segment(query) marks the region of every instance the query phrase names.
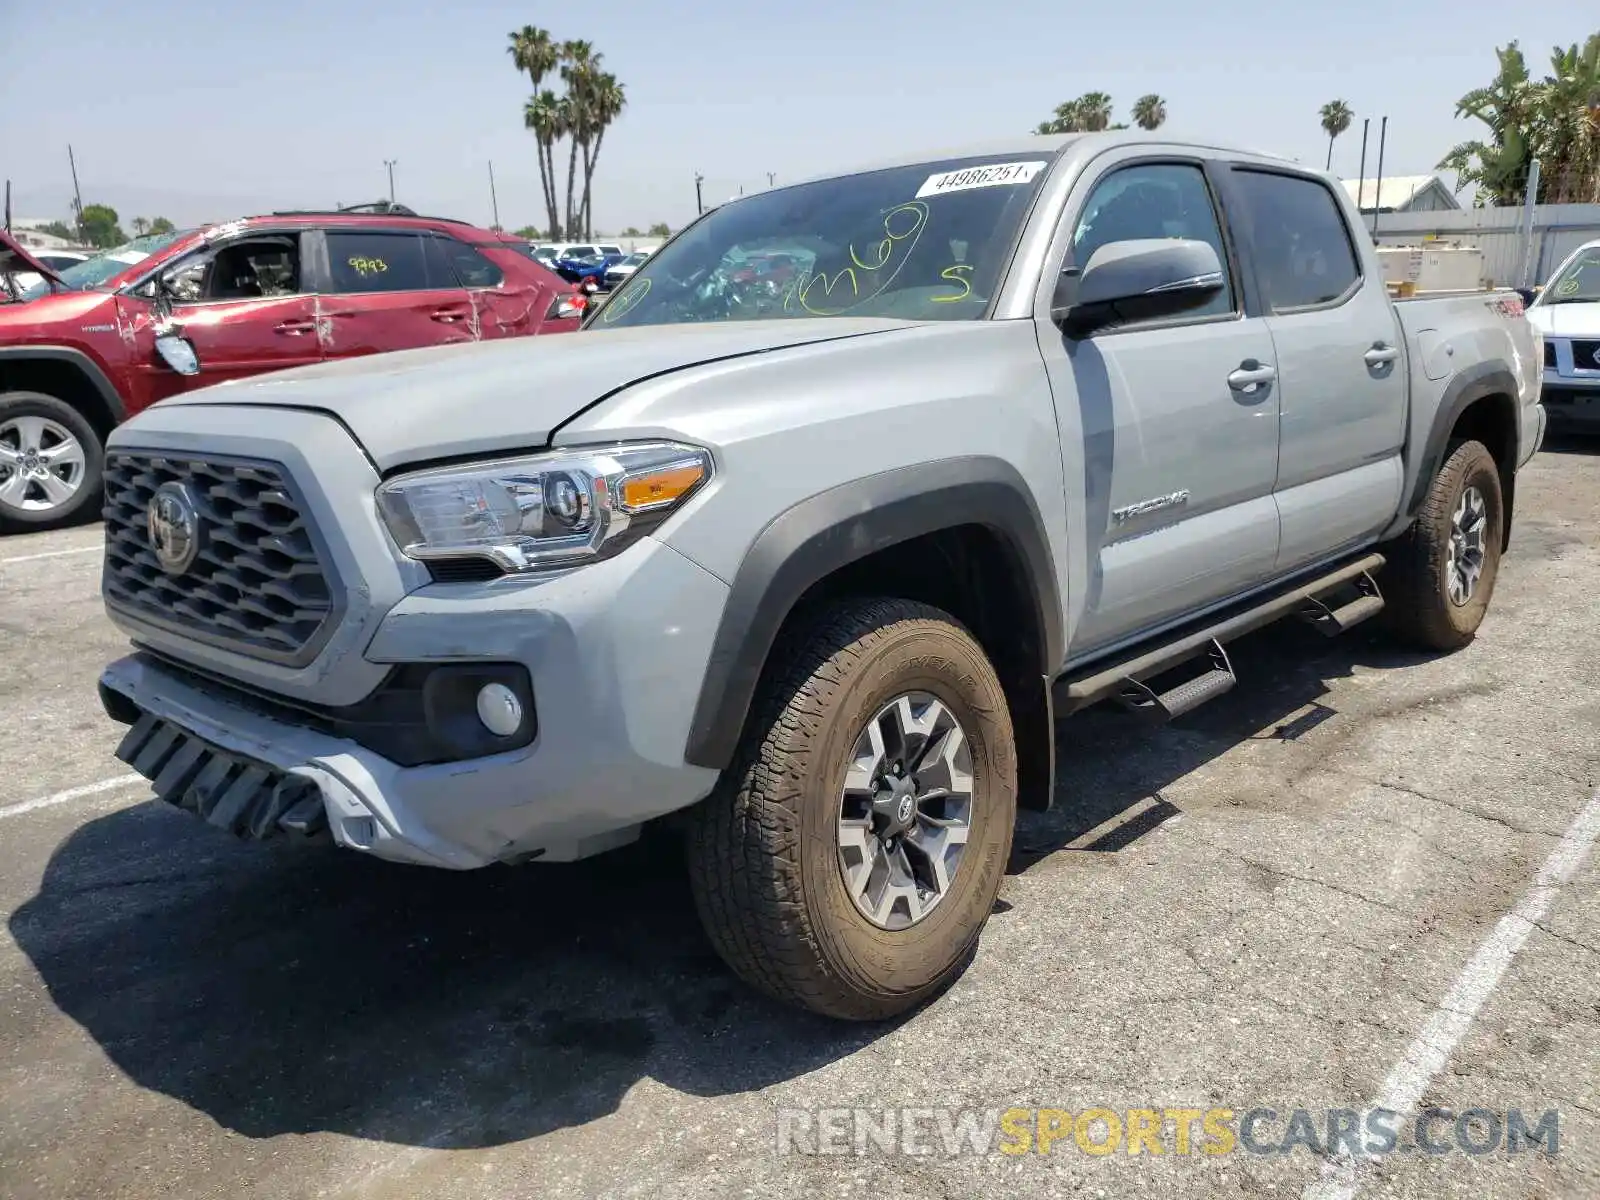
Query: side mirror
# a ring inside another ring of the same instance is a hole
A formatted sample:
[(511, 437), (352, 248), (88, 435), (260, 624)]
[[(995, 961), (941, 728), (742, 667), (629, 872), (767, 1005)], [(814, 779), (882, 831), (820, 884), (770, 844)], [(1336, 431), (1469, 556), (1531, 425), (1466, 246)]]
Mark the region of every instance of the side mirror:
[(1095, 251), (1081, 272), (1065, 271), (1058, 281), (1050, 316), (1070, 336), (1081, 338), (1114, 324), (1175, 316), (1202, 306), (1225, 287), (1225, 274), (1215, 250), (1205, 242), (1182, 239), (1141, 239), (1108, 243)]
[(1535, 288), (1528, 287), (1516, 288), (1515, 290), (1522, 300), (1525, 306), (1531, 306), (1534, 302), (1538, 294)]
[(167, 365), (181, 376), (193, 376), (199, 373), (200, 365), (196, 351), (188, 339), (174, 334), (163, 334), (157, 336), (155, 343), (156, 351)]

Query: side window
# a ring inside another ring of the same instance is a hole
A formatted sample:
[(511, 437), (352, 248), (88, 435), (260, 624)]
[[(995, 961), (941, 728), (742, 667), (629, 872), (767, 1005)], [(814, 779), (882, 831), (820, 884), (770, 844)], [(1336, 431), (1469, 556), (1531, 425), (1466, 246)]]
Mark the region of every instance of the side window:
[(1267, 307), (1275, 312), (1334, 303), (1353, 289), (1362, 274), (1349, 231), (1337, 201), (1323, 184), (1309, 178), (1236, 168), (1234, 175)]
[(474, 248), (452, 238), (440, 236), (434, 238), (453, 273), (462, 286), (469, 288), (487, 288), (499, 286), (503, 281), (504, 276), (502, 270)]
[(453, 279), (441, 277), (442, 263), (431, 270), (425, 241), (432, 240), (416, 234), (329, 230), (326, 235), (333, 292), (342, 293), (369, 293), (450, 288), (457, 286)]
[[(1098, 183), (1081, 212), (1074, 235), (1070, 254), (1072, 265), (1082, 268), (1100, 247), (1114, 242), (1143, 239), (1181, 238), (1205, 242), (1212, 246), (1228, 275), (1228, 258), (1215, 207), (1202, 169), (1191, 164), (1161, 163), (1137, 165), (1114, 171)], [(1204, 306), (1191, 311), (1194, 319), (1235, 311), (1234, 291), (1231, 281)]]
[(294, 234), (240, 239), (187, 256), (162, 275), (162, 286), (174, 302), (185, 303), (277, 297), (297, 294), (301, 290), (299, 240)]

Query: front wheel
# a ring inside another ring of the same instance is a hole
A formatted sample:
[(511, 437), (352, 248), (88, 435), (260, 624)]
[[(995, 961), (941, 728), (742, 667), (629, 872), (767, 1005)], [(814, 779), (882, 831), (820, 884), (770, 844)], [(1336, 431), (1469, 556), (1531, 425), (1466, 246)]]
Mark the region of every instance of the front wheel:
[(897, 598), (844, 601), (795, 624), (781, 639), (757, 697), (738, 757), (711, 797), (693, 812), (689, 832), (691, 876), (697, 907), (712, 943), (737, 974), (770, 995), (830, 1016), (860, 1020), (887, 1019), (938, 993), (959, 975), (995, 902), (1010, 849), (1016, 806), (1016, 753), (1005, 695), (991, 665), (974, 639), (948, 613)]
[(81, 414), (60, 399), (42, 393), (15, 391), (0, 394), (0, 533), (48, 530), (75, 523), (100, 505), (104, 451), (95, 430)]
[(1385, 581), (1389, 597), (1386, 607), (1392, 628), (1407, 640), (1428, 649), (1452, 651), (1471, 642), (1486, 613), (1497, 578), (1503, 540), (1504, 507), (1498, 466), (1485, 446), (1474, 440), (1455, 445), (1432, 481), (1415, 523), (1390, 549)]

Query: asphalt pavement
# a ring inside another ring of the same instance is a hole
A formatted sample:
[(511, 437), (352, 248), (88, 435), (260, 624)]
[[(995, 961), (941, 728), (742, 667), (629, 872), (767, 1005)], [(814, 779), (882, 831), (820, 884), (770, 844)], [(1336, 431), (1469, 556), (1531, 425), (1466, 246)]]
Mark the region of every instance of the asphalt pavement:
[[(111, 756), (120, 731), (98, 711), (95, 674), (124, 645), (98, 603), (99, 528), (0, 539), (0, 1196), (14, 1197), (907, 1197), (959, 1196), (1592, 1197), (1600, 1193), (1600, 690), (1600, 441), (1548, 448), (1522, 475), (1516, 531), (1488, 620), (1474, 645), (1447, 658), (1405, 653), (1368, 627), (1331, 642), (1304, 625), (1277, 626), (1235, 645), (1236, 691), (1161, 730), (1096, 710), (1059, 727), (1059, 808), (1021, 817), (1012, 868), (973, 965), (946, 997), (890, 1026), (839, 1026), (767, 1003), (729, 977), (698, 931), (676, 846), (661, 838), (585, 863), (456, 874), (385, 865), (337, 850), (297, 851), (241, 844), (161, 804)], [(1393, 1151), (1333, 1137), (1337, 1116), (1399, 1111)], [(1165, 1123), (1156, 1147), (1131, 1135), (1139, 1109)], [(1511, 1150), (1511, 1112), (1532, 1137)], [(1225, 1128), (1201, 1146), (1202, 1112)], [(1442, 1113), (1420, 1132), (1405, 1111)], [(1193, 1140), (1174, 1140), (1194, 1112)]]

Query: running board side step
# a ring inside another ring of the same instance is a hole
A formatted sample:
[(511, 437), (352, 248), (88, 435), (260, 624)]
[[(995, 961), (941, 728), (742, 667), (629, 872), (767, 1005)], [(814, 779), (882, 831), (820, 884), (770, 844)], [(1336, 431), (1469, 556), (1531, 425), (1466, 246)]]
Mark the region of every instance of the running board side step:
[(1308, 596), (1300, 616), (1328, 637), (1336, 636), (1382, 611), (1386, 603), (1370, 570), (1366, 571), (1333, 591), (1322, 596)]
[[(1376, 614), (1384, 605), (1373, 577), (1386, 563), (1382, 554), (1370, 553), (1323, 575), (1298, 583), (1261, 601), (1227, 610), (1211, 619), (1178, 630), (1169, 641), (1141, 650), (1131, 657), (1089, 668), (1087, 673), (1063, 675), (1052, 687), (1057, 716), (1073, 713), (1111, 697), (1130, 710), (1157, 720), (1171, 719), (1231, 690), (1236, 680), (1223, 644), (1287, 616), (1299, 615), (1331, 637)], [(1203, 655), (1211, 659), (1208, 667), (1177, 686), (1157, 691), (1150, 681)]]

